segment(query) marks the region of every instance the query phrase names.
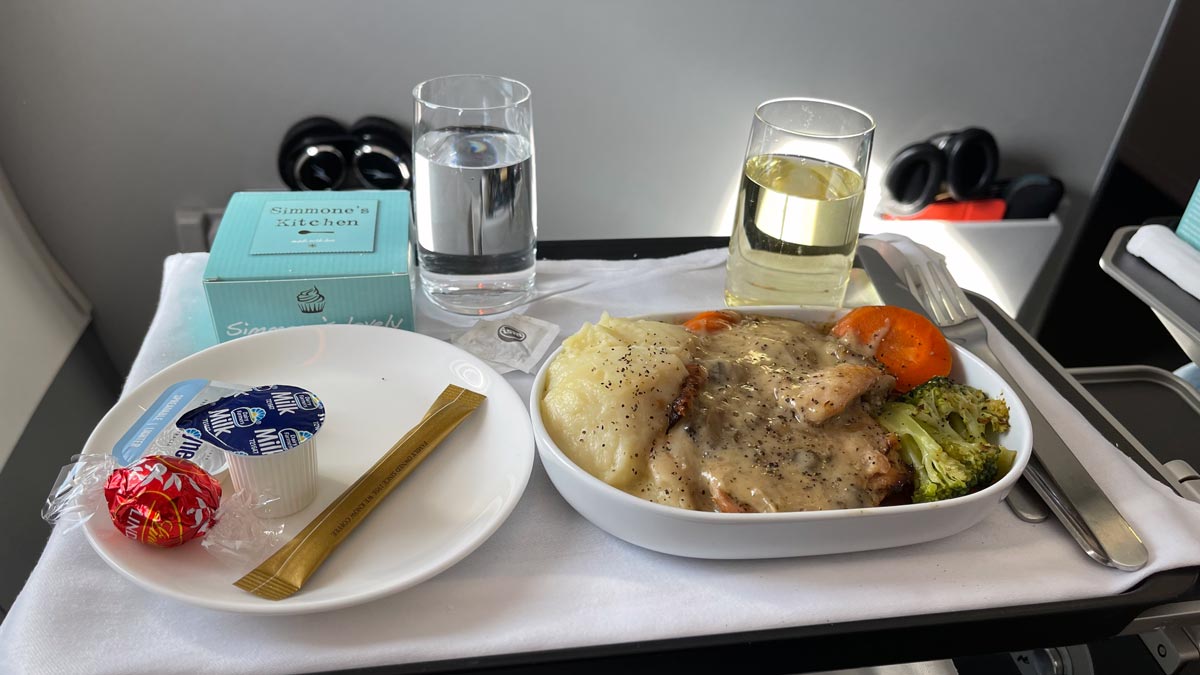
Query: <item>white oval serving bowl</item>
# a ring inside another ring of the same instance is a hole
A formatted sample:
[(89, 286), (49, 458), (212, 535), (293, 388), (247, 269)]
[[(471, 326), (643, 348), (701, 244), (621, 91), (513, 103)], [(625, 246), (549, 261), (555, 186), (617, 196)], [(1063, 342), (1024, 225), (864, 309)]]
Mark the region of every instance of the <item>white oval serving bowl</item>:
[[(1010, 409), (1010, 430), (1000, 437), (1001, 444), (1017, 453), (1012, 470), (991, 486), (972, 494), (940, 502), (868, 508), (800, 512), (733, 514), (695, 511), (658, 504), (633, 496), (594, 477), (571, 461), (550, 437), (542, 420), (541, 405), (549, 364), (559, 355), (561, 347), (549, 356), (535, 377), (530, 399), (530, 409), (539, 456), (553, 484), (572, 507), (598, 527), (619, 538), (644, 548), (680, 556), (716, 559), (740, 559), (809, 556), (877, 549), (920, 543), (953, 535), (978, 523), (1001, 503), (1028, 463), (1032, 450), (1032, 433), (1027, 412), (1008, 384), (975, 356), (951, 342), (954, 360), (951, 378), (1005, 399)], [(829, 308), (779, 307), (743, 307), (736, 311), (816, 322), (833, 321), (848, 311)], [(637, 317), (680, 324), (699, 310)]]

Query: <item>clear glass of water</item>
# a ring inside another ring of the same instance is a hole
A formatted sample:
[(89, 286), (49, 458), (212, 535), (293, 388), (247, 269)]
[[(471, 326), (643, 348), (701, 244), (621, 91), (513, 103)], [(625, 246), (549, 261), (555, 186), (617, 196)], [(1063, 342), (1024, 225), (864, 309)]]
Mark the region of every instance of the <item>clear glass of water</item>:
[(865, 112), (840, 103), (815, 99), (789, 98), (767, 101), (756, 108), (745, 158), (730, 244), (725, 293), (727, 305), (842, 305), (855, 252), (875, 123)]
[(429, 80), (414, 87), (415, 115), (413, 147), (415, 159), (413, 187), (416, 240), (423, 290), (436, 305), (451, 312), (478, 315), (494, 314), (525, 302), (532, 294), (535, 279), (536, 207), (533, 156), (534, 144), (530, 88), (513, 79), (484, 75), (453, 75)]

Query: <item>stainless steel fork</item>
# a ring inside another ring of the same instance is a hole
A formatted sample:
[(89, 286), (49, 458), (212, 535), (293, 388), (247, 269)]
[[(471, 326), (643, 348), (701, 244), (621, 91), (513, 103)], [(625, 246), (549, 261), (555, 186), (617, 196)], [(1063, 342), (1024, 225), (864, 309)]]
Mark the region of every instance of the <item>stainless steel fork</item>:
[(972, 305), (949, 272), (941, 256), (925, 254), (922, 260), (914, 261), (908, 255), (909, 265), (905, 267), (905, 280), (912, 292), (942, 329), (947, 338), (976, 355), (1008, 382), (1027, 409), (1033, 429), (1034, 452), (1025, 474), (1030, 483), (1089, 557), (1103, 564), (1124, 570), (1138, 570), (1148, 562), (1148, 553), (1140, 538), (1082, 465), (1051, 424), (1032, 403), (988, 345), (988, 331)]

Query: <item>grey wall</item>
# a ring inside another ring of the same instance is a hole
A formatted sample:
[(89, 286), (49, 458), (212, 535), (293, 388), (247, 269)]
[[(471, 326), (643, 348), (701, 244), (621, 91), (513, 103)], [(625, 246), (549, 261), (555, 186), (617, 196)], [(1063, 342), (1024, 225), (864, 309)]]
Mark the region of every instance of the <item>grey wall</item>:
[(1073, 199), (1063, 216), (1069, 230), (1077, 225), (1171, 0), (1060, 0), (946, 0), (803, 2), (572, 1), (368, 2), (168, 2), (132, 0), (0, 2), (0, 156), (20, 199), (52, 249), (96, 304), (96, 328), (121, 368), (130, 363), (154, 307), (162, 257), (175, 249), (172, 214), (177, 206), (219, 206), (236, 189), (276, 187), (274, 156), (283, 129), (306, 114), (323, 113), (347, 119), (374, 112), (411, 120), (409, 90), (425, 77), (456, 72), (495, 72), (522, 79), (534, 89), (541, 233), (545, 239), (690, 235), (728, 232), (724, 214), (740, 164), (752, 109), (760, 100), (785, 95), (812, 95), (855, 103), (878, 117), (877, 165), (901, 145), (946, 128), (984, 124), (997, 134), (1010, 167), (1050, 168), (1064, 178)]

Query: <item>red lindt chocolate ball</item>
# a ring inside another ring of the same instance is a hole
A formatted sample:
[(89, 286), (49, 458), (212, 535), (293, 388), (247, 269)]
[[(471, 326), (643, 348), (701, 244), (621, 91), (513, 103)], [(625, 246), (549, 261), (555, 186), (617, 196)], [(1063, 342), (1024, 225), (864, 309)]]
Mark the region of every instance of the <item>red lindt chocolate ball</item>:
[(149, 456), (130, 466), (117, 469), (108, 478), (104, 491), (112, 522), (126, 537), (159, 547), (173, 547), (202, 536), (213, 526), (221, 497), (221, 486), (213, 477), (193, 462), (169, 456)]

